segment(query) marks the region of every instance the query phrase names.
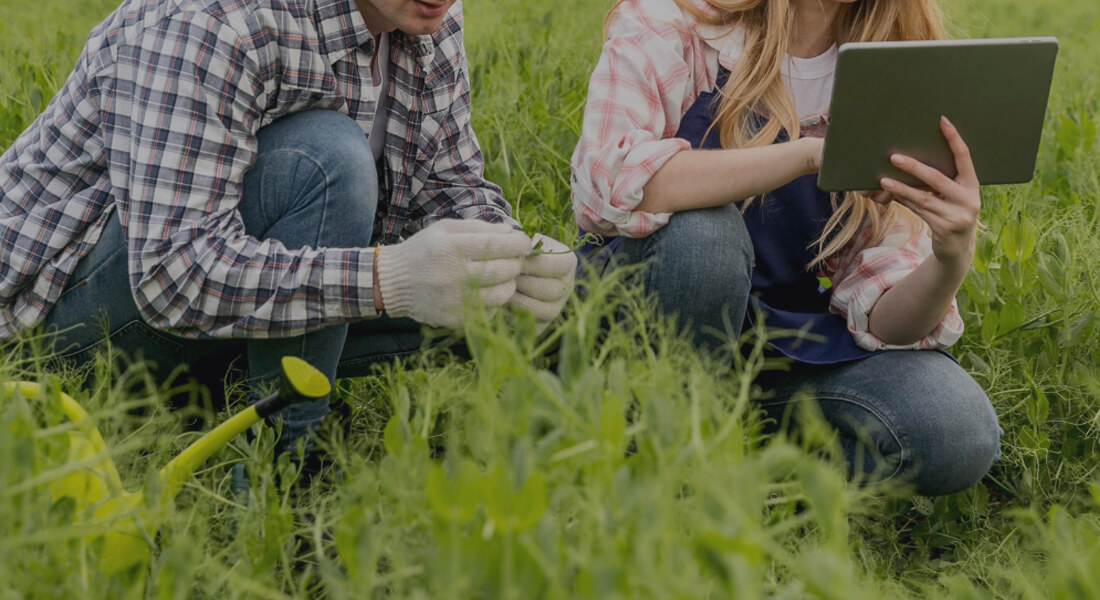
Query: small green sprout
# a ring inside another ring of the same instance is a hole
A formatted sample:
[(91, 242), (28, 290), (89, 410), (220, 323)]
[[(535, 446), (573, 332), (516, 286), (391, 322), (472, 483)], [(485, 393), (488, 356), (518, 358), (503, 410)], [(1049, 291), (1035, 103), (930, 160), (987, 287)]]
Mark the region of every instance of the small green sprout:
[(587, 233), (574, 240), (572, 245), (566, 250), (558, 251), (548, 251), (543, 249), (544, 244), (544, 240), (539, 240), (533, 247), (527, 258), (533, 258), (542, 255), (561, 255), (571, 253), (588, 244), (593, 243), (602, 245), (605, 242), (603, 236), (591, 233)]

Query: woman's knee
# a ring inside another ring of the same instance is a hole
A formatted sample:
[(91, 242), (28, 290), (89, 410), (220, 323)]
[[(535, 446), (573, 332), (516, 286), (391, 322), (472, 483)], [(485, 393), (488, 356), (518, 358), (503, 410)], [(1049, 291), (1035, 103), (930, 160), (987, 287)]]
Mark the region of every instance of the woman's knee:
[(725, 298), (742, 296), (746, 299), (750, 288), (754, 257), (751, 239), (739, 210), (733, 204), (720, 207), (674, 213), (668, 224), (643, 242), (645, 258), (653, 261), (652, 276), (670, 280), (663, 283), (675, 285), (696, 298), (713, 293)]
[(788, 396), (795, 385), (801, 382), (813, 389), (827, 422), (840, 431), (850, 469), (871, 481), (886, 479), (907, 485), (918, 495), (941, 495), (961, 491), (978, 483), (999, 455), (1001, 430), (989, 399), (977, 383), (947, 355), (930, 351), (879, 352), (866, 359), (827, 369), (803, 368), (794, 380), (774, 385), (781, 397)]
[(660, 243), (666, 248), (682, 255), (709, 257), (711, 261), (701, 260), (697, 262), (716, 264), (736, 268), (740, 275), (750, 276), (754, 261), (754, 252), (750, 235), (740, 211), (736, 205), (731, 204), (718, 207), (680, 212), (673, 215), (668, 225), (658, 232), (663, 234)]
[(1000, 439), (1003, 432), (988, 397), (976, 382), (953, 362), (951, 371), (923, 375), (940, 379), (935, 388), (942, 388), (944, 379), (950, 383), (951, 393), (931, 396), (924, 416), (905, 426), (906, 452), (905, 462), (910, 468), (910, 479), (915, 492), (924, 495), (943, 495), (962, 491), (976, 484), (984, 477), (1000, 454)]
[(731, 335), (736, 336), (740, 331), (750, 293), (754, 254), (746, 226), (737, 208), (730, 205), (711, 209), (688, 211), (673, 214), (668, 224), (647, 238), (625, 240), (623, 251), (631, 262), (647, 262), (643, 277), (647, 292), (655, 294), (663, 311), (678, 315), (683, 325), (692, 325), (697, 345), (705, 347), (724, 346)]

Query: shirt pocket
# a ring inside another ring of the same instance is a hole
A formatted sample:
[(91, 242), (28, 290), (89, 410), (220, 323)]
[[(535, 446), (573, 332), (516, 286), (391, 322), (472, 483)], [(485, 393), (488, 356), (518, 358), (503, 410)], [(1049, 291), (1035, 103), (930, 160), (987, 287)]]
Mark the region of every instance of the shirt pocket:
[(429, 175), (440, 151), (446, 151), (445, 130), (444, 125), (450, 117), (447, 108), (430, 113), (422, 114), (419, 130), (416, 135), (415, 168), (418, 173)]
[(456, 85), (455, 74), (451, 71), (446, 71), (428, 78), (425, 82), (416, 104), (421, 116), (420, 126), (415, 138), (417, 142), (416, 155), (416, 166), (418, 171), (426, 166), (429, 170), (439, 151), (449, 151), (442, 148), (446, 143), (445, 138), (449, 130), (451, 136), (456, 134), (455, 123), (449, 122), (454, 99)]
[(448, 110), (451, 106), (455, 91), (457, 81), (455, 72), (451, 69), (444, 69), (439, 72), (431, 75), (424, 81), (423, 88), (418, 99), (418, 109), (426, 115)]

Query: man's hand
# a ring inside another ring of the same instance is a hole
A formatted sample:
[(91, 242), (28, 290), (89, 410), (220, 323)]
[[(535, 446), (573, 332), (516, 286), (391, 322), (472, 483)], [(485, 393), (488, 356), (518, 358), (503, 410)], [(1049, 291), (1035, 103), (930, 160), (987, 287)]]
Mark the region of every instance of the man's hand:
[(522, 260), (521, 272), (516, 279), (516, 289), (508, 304), (511, 308), (528, 311), (534, 315), (540, 331), (559, 315), (567, 299), (573, 290), (574, 276), (577, 263), (576, 255), (567, 246), (552, 238), (537, 233), (532, 239), (531, 248), (537, 248)]
[(505, 304), (515, 294), (524, 259), (531, 251), (532, 242), (526, 235), (505, 224), (492, 224), (480, 221), (447, 219), (436, 222), (398, 245), (380, 247), (378, 254), (378, 283), (386, 313), (396, 317), (408, 317), (429, 326), (459, 328), (463, 323), (463, 295), (467, 285), (472, 281), (476, 283), (482, 301), (487, 309), (495, 309)]

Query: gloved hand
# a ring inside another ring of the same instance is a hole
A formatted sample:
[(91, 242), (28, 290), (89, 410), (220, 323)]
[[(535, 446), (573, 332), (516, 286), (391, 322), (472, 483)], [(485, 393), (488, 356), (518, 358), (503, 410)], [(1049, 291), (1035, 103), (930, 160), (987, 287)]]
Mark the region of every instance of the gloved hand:
[(378, 280), (385, 312), (395, 317), (408, 317), (428, 326), (459, 328), (463, 323), (463, 295), (470, 280), (476, 280), (481, 299), (487, 309), (501, 307), (514, 295), (523, 257), (530, 253), (531, 241), (525, 234), (505, 224), (492, 224), (475, 220), (446, 219), (436, 222), (399, 244), (380, 247), (377, 258)]
[(529, 311), (534, 315), (540, 331), (559, 315), (567, 299), (574, 289), (574, 276), (578, 258), (565, 244), (542, 234), (536, 234), (532, 239), (532, 248), (542, 242), (540, 249), (541, 253), (523, 258), (521, 273), (516, 279), (516, 292), (507, 303), (511, 308)]

